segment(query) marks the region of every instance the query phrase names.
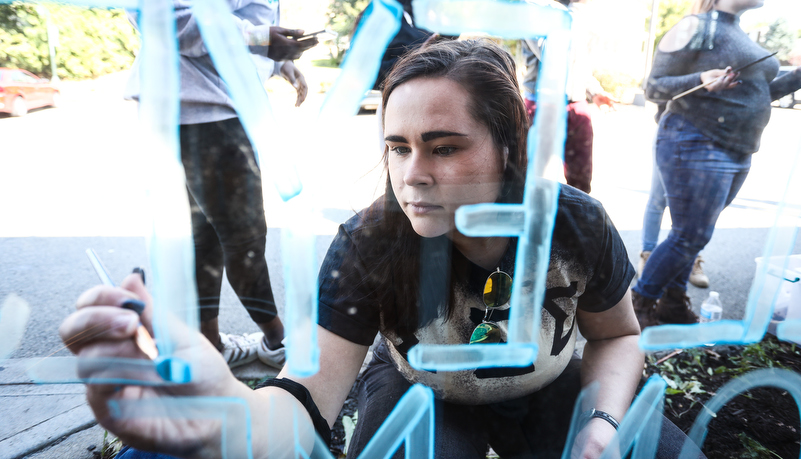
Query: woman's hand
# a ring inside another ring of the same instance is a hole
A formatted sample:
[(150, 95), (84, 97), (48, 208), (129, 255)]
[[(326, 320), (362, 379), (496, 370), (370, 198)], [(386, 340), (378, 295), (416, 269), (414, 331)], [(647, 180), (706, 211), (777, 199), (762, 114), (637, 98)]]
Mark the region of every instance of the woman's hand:
[[(576, 440), (571, 451), (571, 459), (594, 459), (599, 458), (608, 445), (617, 449), (618, 445), (612, 441), (616, 433), (615, 428), (605, 420), (597, 418), (593, 418), (588, 421), (586, 425), (577, 435)], [(620, 453), (611, 455), (613, 457), (619, 457)]]
[(710, 92), (715, 92), (730, 89), (740, 84), (740, 80), (737, 80), (740, 74), (732, 72), (732, 68), (730, 66), (723, 69), (713, 69), (701, 73), (701, 80), (703, 84), (709, 84), (704, 88)]
[(304, 101), (308, 92), (308, 87), (305, 78), (298, 68), (294, 64), (292, 61), (284, 61), (280, 70), (281, 75), (297, 90), (297, 97), (295, 107), (299, 107)]
[[(140, 449), (155, 450), (179, 456), (200, 457), (219, 455), (221, 433), (219, 420), (160, 418), (116, 418), (109, 406), (110, 402), (128, 402), (178, 396), (240, 396), (251, 391), (234, 378), (218, 351), (198, 333), (176, 320), (170, 324), (172, 336), (177, 342), (173, 356), (192, 363), (192, 380), (189, 384), (157, 386), (87, 384), (87, 399), (99, 423), (121, 438), (123, 442)], [(151, 332), (152, 300), (138, 274), (131, 274), (124, 280), (121, 287), (98, 286), (83, 293), (77, 303), (78, 311), (67, 317), (59, 329), (62, 340), (79, 359), (110, 358), (148, 359), (133, 340), (141, 321)], [(79, 364), (80, 378), (113, 377), (114, 368), (83, 365)], [(128, 299), (143, 300), (147, 306), (141, 317), (119, 306)], [(152, 382), (159, 382), (154, 373)], [(124, 375), (118, 372), (117, 377)]]

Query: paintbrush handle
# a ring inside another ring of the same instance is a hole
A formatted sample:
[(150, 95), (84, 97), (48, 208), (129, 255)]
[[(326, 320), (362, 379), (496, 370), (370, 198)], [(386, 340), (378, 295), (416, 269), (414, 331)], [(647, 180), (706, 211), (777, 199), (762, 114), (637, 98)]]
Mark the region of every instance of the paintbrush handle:
[(706, 87), (718, 81), (725, 76), (725, 74), (712, 80), (706, 83), (699, 85), (677, 95), (670, 100), (676, 100), (698, 90)]

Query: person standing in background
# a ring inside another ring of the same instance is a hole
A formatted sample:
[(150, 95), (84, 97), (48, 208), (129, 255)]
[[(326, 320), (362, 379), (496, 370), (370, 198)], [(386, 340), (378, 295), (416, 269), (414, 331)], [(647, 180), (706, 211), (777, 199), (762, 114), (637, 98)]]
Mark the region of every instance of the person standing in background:
[[(643, 219), (642, 242), (642, 250), (639, 257), (637, 272), (640, 276), (651, 253), (657, 244), (663, 215), (667, 205), (664, 187), (655, 162), (652, 171), (651, 187)], [(700, 254), (695, 259), (689, 278), (691, 284), (699, 288), (709, 288), (709, 279), (701, 265), (704, 261)], [(660, 103), (655, 118), (657, 124), (666, 107), (666, 104)]]
[[(564, 171), (566, 183), (587, 193), (591, 192), (592, 166), (593, 130), (588, 102), (588, 98), (598, 106), (606, 105), (614, 109), (614, 99), (601, 87), (600, 83), (593, 75), (589, 64), (589, 40), (586, 34), (587, 27), (582, 12), (583, 5), (581, 1), (559, 0), (558, 3), (566, 7), (573, 18), (572, 44), (566, 91), (568, 101), (567, 112), (567, 134), (564, 153)], [(523, 81), (524, 99), (530, 122), (533, 122), (536, 109), (536, 89), (540, 60), (546, 44), (544, 39), (526, 39), (521, 42), (526, 69)], [(542, 1), (529, 1), (541, 5)]]
[[(758, 150), (762, 133), (770, 118), (772, 101), (801, 88), (801, 74), (798, 69), (776, 80), (780, 62), (752, 40), (739, 26), (739, 15), (746, 10), (761, 7), (764, 0), (696, 0), (692, 15), (685, 17), (665, 35), (659, 44), (646, 88), (646, 97), (651, 101), (668, 104), (659, 124), (656, 141), (656, 162), (671, 213), (672, 227), (667, 239), (653, 250), (638, 281), (632, 290), (632, 300), (641, 328), (662, 323), (689, 324), (698, 321), (686, 292), (688, 279), (697, 255), (711, 239), (718, 216), (732, 202), (748, 175), (752, 154)], [(747, 66), (740, 73), (731, 69)]]
[[(179, 45), (180, 86), (180, 146), (191, 209), (201, 333), (219, 350), (231, 368), (259, 359), (272, 367), (281, 368), (285, 362), (284, 329), (277, 312), (265, 255), (267, 230), (262, 194), (261, 174), (254, 150), (240, 121), (225, 84), (219, 75), (205, 46), (189, 0), (175, 0), (176, 31)], [(304, 31), (279, 28), (279, 0), (228, 0), (232, 18), (244, 36), (261, 82), (280, 74), (297, 89), (296, 107), (304, 101), (308, 90), (304, 77), (292, 61), (319, 42), (314, 37), (299, 41)], [(231, 286), (261, 332), (241, 335), (220, 333), (218, 321), (220, 294), (224, 267)], [(139, 99), (139, 55), (134, 63), (126, 92), (126, 98)]]

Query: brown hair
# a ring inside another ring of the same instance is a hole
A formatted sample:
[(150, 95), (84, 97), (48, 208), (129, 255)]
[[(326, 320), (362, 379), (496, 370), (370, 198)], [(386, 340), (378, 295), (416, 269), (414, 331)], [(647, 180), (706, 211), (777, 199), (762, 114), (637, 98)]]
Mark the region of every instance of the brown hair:
[(701, 14), (706, 13), (712, 10), (717, 3), (717, 0), (695, 0), (691, 10), (691, 14)]
[[(508, 53), (489, 40), (468, 40), (463, 41), (443, 41), (412, 51), (399, 60), (384, 82), (382, 101), (384, 115), (388, 100), (393, 91), (403, 84), (417, 78), (447, 78), (463, 86), (471, 96), (468, 106), (474, 119), (488, 127), (499, 153), (499, 160), (503, 165), (504, 146), (509, 150), (502, 179), (501, 193), (496, 202), (522, 203), (527, 162), (526, 139), (529, 123), (517, 81), (514, 61)], [(383, 243), (382, 256), (376, 273), (386, 280), (387, 290), (381, 304), (382, 328), (396, 331), (400, 337), (412, 333), (421, 325), (440, 315), (444, 306), (451, 303), (440, 294), (453, 293), (453, 279), (443, 279), (451, 288), (429, 285), (431, 276), (420, 270), (431, 268), (449, 257), (450, 241), (443, 237), (425, 241), (415, 233), (408, 219), (401, 210), (387, 173), (386, 189), (382, 205), (374, 208), (383, 214), (379, 217)], [(421, 263), (421, 246), (426, 243), (425, 263)], [(385, 147), (383, 160), (386, 168), (388, 163), (388, 151)], [(451, 304), (447, 311), (448, 317), (455, 306)]]

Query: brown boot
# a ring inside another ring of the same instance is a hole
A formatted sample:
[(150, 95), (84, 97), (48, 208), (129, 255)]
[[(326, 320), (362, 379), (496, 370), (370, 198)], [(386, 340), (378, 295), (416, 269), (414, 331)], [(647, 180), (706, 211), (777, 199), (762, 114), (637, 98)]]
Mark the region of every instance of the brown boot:
[(683, 324), (692, 324), (698, 322), (698, 316), (692, 311), (690, 300), (685, 291), (678, 289), (668, 289), (661, 299), (656, 302), (656, 317), (660, 323)]
[(632, 290), (631, 295), (635, 313), (641, 329), (643, 331), (646, 327), (658, 325), (655, 306), (657, 300), (645, 297)]

